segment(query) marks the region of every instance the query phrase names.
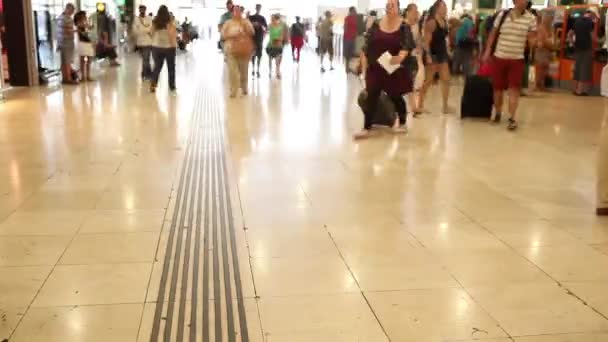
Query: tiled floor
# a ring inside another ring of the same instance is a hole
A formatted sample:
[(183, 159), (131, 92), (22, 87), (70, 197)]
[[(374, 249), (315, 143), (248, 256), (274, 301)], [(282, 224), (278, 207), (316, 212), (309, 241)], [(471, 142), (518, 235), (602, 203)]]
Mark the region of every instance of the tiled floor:
[[(300, 66), (285, 61), (282, 81), (263, 79), (252, 81), (250, 97), (228, 100), (217, 84), (224, 82), (221, 55), (205, 52), (202, 44), (196, 52), (178, 58), (178, 95), (172, 98), (162, 86), (156, 95), (150, 95), (137, 79), (137, 59), (129, 58), (121, 69), (106, 70), (100, 81), (71, 88), (29, 89), (13, 92), (8, 102), (0, 104), (0, 338), (11, 342), (50, 341), (149, 341), (168, 237), (167, 228), (175, 211), (177, 180), (192, 128), (191, 115), (199, 83), (225, 116), (227, 142), (238, 251), (249, 337), (253, 341), (367, 341), (608, 342), (608, 221), (593, 216), (597, 134), (608, 113), (607, 101), (597, 98), (579, 99), (564, 93), (523, 98), (521, 130), (511, 134), (504, 127), (432, 113), (410, 121), (410, 134), (397, 137), (381, 130), (370, 141), (352, 142), (351, 135), (363, 121), (355, 102), (359, 82), (340, 71), (319, 75), (317, 62), (309, 52)], [(428, 104), (432, 111), (438, 110), (435, 89)], [(457, 108), (459, 87), (455, 85), (452, 105)]]

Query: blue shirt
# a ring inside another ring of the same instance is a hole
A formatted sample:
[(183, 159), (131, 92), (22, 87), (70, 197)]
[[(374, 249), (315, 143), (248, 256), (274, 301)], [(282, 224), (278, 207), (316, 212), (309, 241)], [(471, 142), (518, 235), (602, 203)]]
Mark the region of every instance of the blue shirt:
[(471, 31), (472, 31), (474, 26), (473, 21), (469, 18), (465, 18), (462, 23), (458, 29), (456, 33), (456, 43), (461, 42), (467, 39), (470, 35)]

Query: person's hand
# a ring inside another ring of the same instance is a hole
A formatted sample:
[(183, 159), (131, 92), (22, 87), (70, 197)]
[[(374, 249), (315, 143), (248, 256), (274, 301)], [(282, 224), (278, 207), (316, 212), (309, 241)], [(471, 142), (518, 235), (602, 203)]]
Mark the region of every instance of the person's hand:
[(491, 55), (489, 50), (488, 50), (486, 51), (485, 51), (482, 58), (482, 62), (485, 63), (489, 63), (491, 58)]
[(394, 65), (399, 65), (403, 62), (404, 58), (403, 56), (399, 55), (395, 56), (393, 56), (390, 61), (391, 64)]

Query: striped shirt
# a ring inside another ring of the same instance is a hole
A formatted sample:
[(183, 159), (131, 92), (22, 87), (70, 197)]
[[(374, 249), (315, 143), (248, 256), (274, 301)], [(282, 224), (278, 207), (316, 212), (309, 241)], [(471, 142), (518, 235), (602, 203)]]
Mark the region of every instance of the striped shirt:
[[(536, 18), (531, 12), (527, 11), (524, 14), (517, 17), (514, 9), (509, 12), (509, 16), (504, 21), (500, 29), (496, 46), (495, 56), (502, 59), (524, 59), (524, 53), (529, 32), (535, 32), (537, 27)], [(501, 21), (503, 16), (505, 15), (506, 11), (503, 11), (498, 14), (494, 22), (497, 26)]]

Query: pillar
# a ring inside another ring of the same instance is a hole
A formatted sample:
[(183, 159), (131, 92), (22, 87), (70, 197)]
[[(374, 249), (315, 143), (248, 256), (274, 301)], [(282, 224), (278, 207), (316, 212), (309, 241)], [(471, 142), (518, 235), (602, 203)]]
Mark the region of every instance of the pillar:
[(38, 76), (37, 53), (35, 41), (33, 13), (31, 4), (31, 0), (10, 0), (4, 2), (4, 6), (6, 37), (6, 46), (8, 53), (10, 84), (14, 86), (32, 86), (38, 84)]

